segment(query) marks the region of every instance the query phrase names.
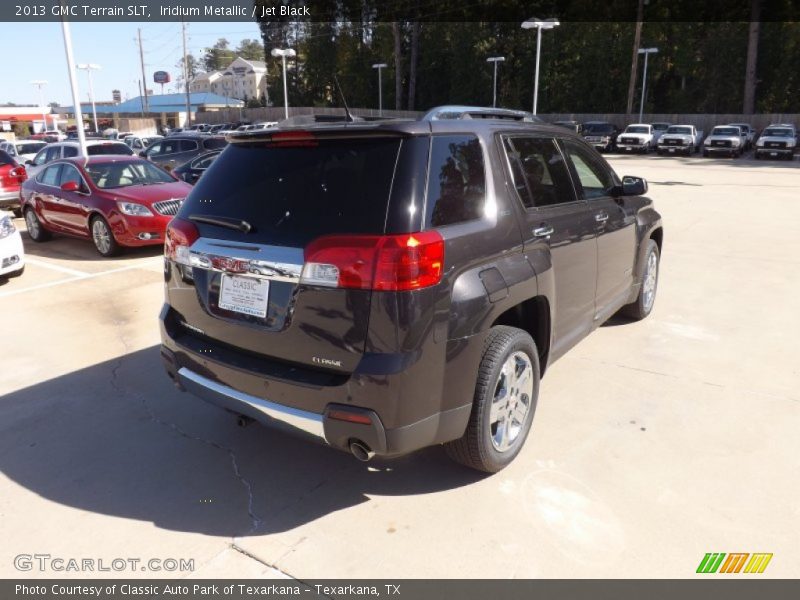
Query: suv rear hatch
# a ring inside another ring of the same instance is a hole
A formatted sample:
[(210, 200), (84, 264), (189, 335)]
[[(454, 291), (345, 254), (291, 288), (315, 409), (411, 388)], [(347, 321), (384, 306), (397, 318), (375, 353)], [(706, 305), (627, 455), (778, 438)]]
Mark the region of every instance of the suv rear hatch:
[(399, 236), (384, 236), (396, 167), (403, 140), (399, 135), (347, 135), (318, 137), (307, 132), (289, 130), (245, 141), (233, 140), (202, 177), (169, 227), (165, 251), (170, 264), (166, 294), (179, 330), (191, 336), (235, 350), (318, 369), (346, 373), (354, 371), (365, 349), (375, 271), (379, 260), (369, 249)]

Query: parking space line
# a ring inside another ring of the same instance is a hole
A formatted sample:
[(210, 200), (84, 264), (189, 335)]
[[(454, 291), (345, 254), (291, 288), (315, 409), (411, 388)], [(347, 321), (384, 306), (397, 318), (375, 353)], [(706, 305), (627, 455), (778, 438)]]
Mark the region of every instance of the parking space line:
[(142, 269), (146, 267), (146, 262), (95, 273), (89, 273), (51, 282), (5, 292), (0, 292), (0, 299), (28, 292), (51, 287), (67, 283), (79, 281), (122, 272), (138, 269)]
[(42, 261), (25, 257), (26, 264), (31, 264), (36, 266), (58, 271), (78, 277), (82, 277), (90, 274), (89, 272), (81, 271)]

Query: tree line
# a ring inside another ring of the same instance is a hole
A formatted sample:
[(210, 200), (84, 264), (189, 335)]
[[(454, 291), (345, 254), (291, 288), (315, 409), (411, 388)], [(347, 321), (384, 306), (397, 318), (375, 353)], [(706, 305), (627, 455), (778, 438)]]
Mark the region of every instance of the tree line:
[[(453, 21), (425, 20), (426, 15), (447, 14), (448, 5), (459, 4), (453, 0), (404, 0), (403, 8), (414, 7), (421, 18), (401, 19), (408, 14), (391, 13), (392, 2), (375, 0), (317, 0), (315, 6), (324, 5), (331, 20), (315, 22), (260, 21), (261, 43), (247, 40), (236, 49), (221, 39), (196, 62), (204, 70), (226, 66), (236, 56), (267, 61), (270, 104), (282, 103), (282, 77), (279, 62), (268, 55), (273, 47), (291, 47), (297, 51), (297, 59), (290, 62), (287, 77), (291, 106), (341, 106), (333, 81), (336, 74), (350, 106), (378, 107), (378, 75), (372, 64), (387, 63), (383, 76), (383, 108), (422, 110), (445, 103), (491, 105), (493, 66), (485, 60), (492, 55), (506, 58), (498, 67), (498, 106), (531, 110), (537, 32), (520, 28), (520, 21)], [(648, 6), (640, 32), (640, 47), (657, 47), (660, 52), (649, 56), (645, 113), (736, 113), (753, 111), (761, 113), (800, 113), (800, 21), (769, 21), (755, 24), (745, 21), (677, 22), (658, 14), (659, 5)], [(539, 113), (626, 113), (636, 26), (635, 17), (625, 21), (565, 21), (557, 28), (543, 32), (540, 70)], [(634, 112), (638, 112), (643, 63), (639, 61), (636, 78)], [(750, 0), (751, 7), (759, 7), (760, 0)]]

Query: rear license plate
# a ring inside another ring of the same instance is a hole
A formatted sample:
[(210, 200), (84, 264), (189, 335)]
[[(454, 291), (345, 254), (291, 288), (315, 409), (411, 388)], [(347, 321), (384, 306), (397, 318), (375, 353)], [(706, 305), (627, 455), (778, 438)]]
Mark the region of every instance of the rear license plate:
[(269, 289), (269, 280), (261, 280), (253, 278), (222, 274), (218, 306), (222, 309), (262, 318), (266, 317)]

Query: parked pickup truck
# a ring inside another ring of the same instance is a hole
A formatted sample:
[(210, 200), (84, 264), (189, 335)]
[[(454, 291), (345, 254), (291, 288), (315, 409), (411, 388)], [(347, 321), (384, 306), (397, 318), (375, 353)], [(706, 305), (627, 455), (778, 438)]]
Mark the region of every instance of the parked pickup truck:
[[(487, 473), (501, 470), (519, 453), (531, 429), (542, 376), (552, 363), (619, 310), (635, 320), (647, 317), (655, 300), (663, 235), (661, 221), (642, 178), (618, 176), (605, 160), (573, 132), (539, 123), (530, 113), (479, 107), (439, 107), (417, 121), (324, 123), (231, 134), (228, 145), (202, 177), (170, 224), (165, 245), (165, 301), (160, 316), (163, 363), (168, 374), (180, 388), (241, 417), (306, 433), (365, 462), (375, 456), (392, 457), (441, 443), (453, 460)], [(254, 194), (267, 194), (269, 202), (253, 202)], [(279, 465), (285, 459), (276, 455), (264, 458)]]
[(745, 150), (751, 149), (755, 140), (755, 130), (750, 124), (744, 123), (731, 123), (730, 126), (736, 126), (740, 127), (745, 138)]
[(614, 124), (607, 122), (592, 121), (584, 123), (582, 127), (582, 134), (585, 141), (601, 152), (612, 152), (615, 148), (619, 130)]
[(793, 125), (787, 124), (773, 124), (764, 129), (756, 143), (755, 158), (760, 159), (764, 157), (781, 158), (792, 160), (795, 151), (797, 147), (797, 132)]
[(746, 136), (739, 126), (727, 125), (715, 126), (710, 135), (704, 140), (703, 147), (703, 156), (707, 157), (712, 154), (726, 154), (734, 158), (741, 156), (744, 150), (746, 143)]
[(689, 155), (699, 150), (703, 134), (702, 130), (698, 131), (693, 125), (674, 125), (669, 127), (665, 133), (659, 138), (657, 149), (658, 155), (669, 154), (675, 154), (679, 153)]
[(617, 137), (617, 149), (622, 152), (632, 152), (647, 153), (656, 148), (658, 139), (661, 137), (661, 132), (656, 131), (651, 124), (631, 124)]

